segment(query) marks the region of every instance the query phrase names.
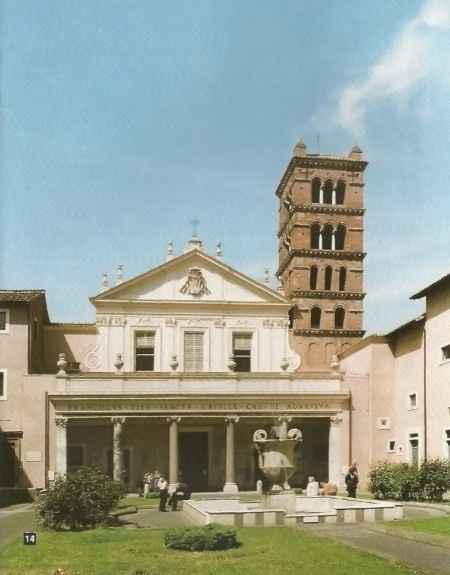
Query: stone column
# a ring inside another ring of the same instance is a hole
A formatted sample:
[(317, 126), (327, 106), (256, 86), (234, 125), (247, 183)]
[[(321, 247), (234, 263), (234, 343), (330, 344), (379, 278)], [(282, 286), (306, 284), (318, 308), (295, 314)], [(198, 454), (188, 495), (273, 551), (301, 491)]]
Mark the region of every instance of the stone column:
[(55, 440), (56, 447), (55, 468), (56, 476), (64, 476), (67, 472), (67, 431), (68, 419), (65, 417), (61, 417), (59, 416), (55, 418), (56, 432), (56, 442)]
[(342, 486), (342, 475), (340, 467), (340, 456), (341, 442), (342, 416), (337, 415), (330, 417), (329, 440), (329, 460), (328, 462), (329, 470), (328, 474), (329, 482), (338, 486), (338, 488)]
[(334, 250), (336, 249), (336, 238), (337, 228), (333, 228), (332, 232), (332, 236), (331, 249)]
[(239, 421), (239, 417), (235, 416), (229, 416), (225, 418), (226, 428), (226, 473), (225, 484), (223, 490), (226, 493), (238, 493), (239, 489), (235, 481), (235, 459), (234, 436), (234, 425)]
[(176, 417), (168, 417), (167, 421), (169, 424), (169, 489), (175, 489), (178, 482), (178, 425), (181, 420), (181, 417), (174, 416)]
[(122, 481), (124, 472), (124, 462), (122, 444), (123, 425), (125, 422), (125, 417), (112, 417), (111, 420), (113, 424), (113, 479), (116, 481)]

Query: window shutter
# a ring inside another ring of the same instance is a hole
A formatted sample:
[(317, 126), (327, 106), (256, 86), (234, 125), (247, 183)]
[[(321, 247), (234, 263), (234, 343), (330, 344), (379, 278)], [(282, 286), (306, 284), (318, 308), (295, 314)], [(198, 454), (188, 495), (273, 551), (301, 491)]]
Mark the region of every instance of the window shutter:
[(192, 372), (195, 371), (203, 371), (203, 333), (199, 332), (184, 332), (184, 370)]
[(239, 333), (233, 335), (233, 351), (251, 351), (252, 334)]
[(154, 332), (144, 332), (136, 334), (136, 348), (154, 348), (155, 339), (155, 335)]

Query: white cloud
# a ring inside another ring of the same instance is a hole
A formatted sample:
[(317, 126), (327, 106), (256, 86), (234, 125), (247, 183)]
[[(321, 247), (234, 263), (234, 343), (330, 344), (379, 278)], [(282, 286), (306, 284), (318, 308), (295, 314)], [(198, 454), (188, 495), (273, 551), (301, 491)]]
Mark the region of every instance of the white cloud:
[(369, 69), (366, 79), (352, 83), (344, 88), (338, 98), (337, 122), (355, 136), (360, 136), (364, 129), (364, 121), (368, 106), (373, 102), (406, 94), (424, 78), (429, 74), (434, 55), (433, 50), (433, 36), (430, 32), (450, 28), (450, 0), (427, 0), (415, 17), (406, 23), (391, 45)]

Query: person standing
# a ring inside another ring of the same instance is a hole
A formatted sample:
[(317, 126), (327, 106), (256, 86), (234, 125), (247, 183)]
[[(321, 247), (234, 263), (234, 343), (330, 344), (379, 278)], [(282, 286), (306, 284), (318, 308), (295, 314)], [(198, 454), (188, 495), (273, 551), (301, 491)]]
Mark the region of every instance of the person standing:
[(144, 486), (144, 492), (143, 494), (144, 498), (148, 498), (151, 486), (152, 480), (153, 480), (152, 475), (149, 471), (144, 474), (143, 482)]
[(345, 480), (347, 492), (349, 497), (354, 498), (356, 497), (356, 493), (357, 487), (359, 480), (357, 466), (355, 461), (349, 468), (347, 475), (345, 476)]
[(158, 486), (160, 499), (159, 507), (159, 511), (164, 512), (168, 510), (166, 510), (166, 506), (168, 495), (168, 483), (165, 477), (161, 476), (158, 481), (157, 488)]

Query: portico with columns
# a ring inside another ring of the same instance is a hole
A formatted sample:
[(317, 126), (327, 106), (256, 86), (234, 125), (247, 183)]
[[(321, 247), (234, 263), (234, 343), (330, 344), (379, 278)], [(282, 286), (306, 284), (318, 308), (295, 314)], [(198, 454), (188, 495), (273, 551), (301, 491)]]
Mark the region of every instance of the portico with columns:
[[(292, 479), (293, 487), (303, 487), (309, 475), (314, 475), (319, 480), (332, 482), (343, 488), (343, 476), (349, 461), (349, 451), (341, 446), (349, 441), (349, 398), (345, 393), (279, 394), (266, 396), (247, 396), (211, 397), (194, 395), (188, 396), (142, 398), (128, 397), (66, 395), (49, 397), (49, 411), (54, 413), (54, 456), (49, 459), (57, 476), (83, 465), (98, 465), (132, 492), (140, 491), (143, 473), (157, 469), (166, 476), (172, 488), (181, 480), (191, 483), (194, 491), (222, 491), (229, 493), (255, 489), (259, 475), (252, 438), (254, 430), (264, 428), (269, 432), (273, 426), (282, 426), (286, 433), (291, 427), (301, 428), (304, 444), (299, 446), (298, 467)], [(202, 447), (204, 454), (198, 458), (196, 438), (208, 438)], [(182, 441), (185, 436), (190, 439), (190, 443)]]

